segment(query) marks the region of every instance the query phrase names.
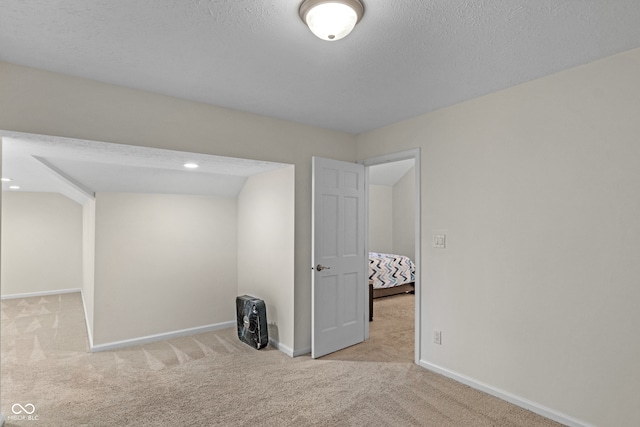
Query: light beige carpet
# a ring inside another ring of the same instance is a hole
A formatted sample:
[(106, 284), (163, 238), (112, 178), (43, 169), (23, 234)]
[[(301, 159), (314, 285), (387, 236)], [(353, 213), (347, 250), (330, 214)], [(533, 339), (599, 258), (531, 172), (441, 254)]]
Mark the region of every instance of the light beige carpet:
[(328, 355), (323, 359), (334, 360), (369, 362), (407, 363), (414, 363), (414, 323), (415, 302), (413, 294), (401, 294), (380, 298), (374, 300), (374, 320), (369, 322), (370, 336), (368, 340), (361, 344)]
[[(234, 328), (102, 353), (89, 353), (80, 294), (52, 296), (2, 301), (2, 409), (7, 419), (6, 426), (236, 426), (255, 425), (278, 426), (526, 426), (558, 426), (552, 421), (413, 365), (412, 320), (405, 326), (394, 305), (413, 304), (411, 295), (376, 301), (375, 318), (371, 325), (372, 339), (359, 347), (353, 347), (318, 360), (307, 357), (290, 358), (271, 347), (258, 351), (238, 341)], [(376, 337), (376, 331), (389, 329), (392, 336)], [(23, 419), (29, 411), (37, 420)]]

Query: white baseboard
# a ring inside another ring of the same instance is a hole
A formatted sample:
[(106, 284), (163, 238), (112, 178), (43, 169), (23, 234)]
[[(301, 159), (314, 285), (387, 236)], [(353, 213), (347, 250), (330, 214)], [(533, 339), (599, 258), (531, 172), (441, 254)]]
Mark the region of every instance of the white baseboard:
[[(0, 299), (11, 299), (35, 297), (80, 292), (83, 305), (84, 314), (90, 351), (97, 352), (112, 350), (125, 347), (138, 345), (189, 335), (207, 332), (232, 327), (236, 325), (236, 321), (231, 321), (198, 327), (147, 336), (102, 344), (94, 345), (92, 332), (87, 314), (88, 314), (84, 293), (80, 288), (72, 289), (5, 295)], [(297, 357), (311, 353), (311, 348), (305, 348), (294, 351), (293, 349), (270, 338), (269, 343), (280, 351), (291, 357)]]
[(307, 354), (311, 352), (311, 348), (305, 348), (295, 351), (289, 347), (277, 341), (272, 338), (269, 338), (269, 343), (274, 347), (280, 351), (284, 353), (290, 357), (296, 357)]
[(46, 296), (62, 294), (70, 293), (81, 292), (81, 288), (75, 288), (71, 289), (67, 289), (47, 291), (35, 292), (15, 294), (3, 295), (0, 298), (3, 300), (8, 299), (12, 299), (25, 298)]
[(304, 348), (297, 350), (293, 352), (293, 357), (296, 357), (304, 355), (311, 353), (311, 349), (310, 347), (308, 348)]
[(475, 380), (471, 378), (423, 360), (420, 360), (419, 366), (442, 375), (481, 391), (545, 417), (570, 427), (596, 427), (590, 424), (526, 399)]
[(293, 349), (277, 341), (272, 338), (269, 338), (269, 344), (280, 351), (291, 357), (293, 357), (294, 354)]
[(98, 352), (138, 345), (184, 336), (213, 331), (232, 327), (236, 325), (236, 320), (231, 321), (191, 328), (164, 333), (146, 336), (130, 339), (102, 344), (94, 345), (90, 345), (91, 352)]
[(93, 339), (91, 326), (89, 322), (87, 307), (85, 300), (84, 292), (82, 290), (81, 293), (81, 297), (83, 305), (84, 315), (87, 333), (89, 344), (89, 349), (93, 348)]

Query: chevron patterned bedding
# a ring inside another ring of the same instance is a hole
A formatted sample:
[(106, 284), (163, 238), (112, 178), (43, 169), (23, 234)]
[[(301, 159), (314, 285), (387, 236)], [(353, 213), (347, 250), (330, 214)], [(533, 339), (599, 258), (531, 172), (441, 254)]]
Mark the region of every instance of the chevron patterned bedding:
[(394, 254), (390, 254), (371, 252), (369, 254), (369, 279), (373, 281), (373, 285), (374, 289), (389, 288), (409, 283), (415, 282), (415, 266), (409, 257)]

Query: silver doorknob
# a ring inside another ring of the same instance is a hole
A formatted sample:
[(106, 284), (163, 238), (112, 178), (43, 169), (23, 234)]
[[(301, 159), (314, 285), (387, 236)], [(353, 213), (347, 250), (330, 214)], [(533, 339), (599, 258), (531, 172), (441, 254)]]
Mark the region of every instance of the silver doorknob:
[(321, 271), (325, 269), (330, 269), (330, 267), (326, 267), (320, 264), (319, 263), (316, 267), (317, 272), (318, 271)]

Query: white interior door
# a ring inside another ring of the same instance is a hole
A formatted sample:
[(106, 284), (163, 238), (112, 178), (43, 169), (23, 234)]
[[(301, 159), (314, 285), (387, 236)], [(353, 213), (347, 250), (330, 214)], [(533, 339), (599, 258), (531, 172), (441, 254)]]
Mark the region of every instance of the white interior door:
[(312, 252), (313, 271), (312, 284), (312, 357), (317, 358), (363, 341), (365, 336), (365, 297), (367, 288), (365, 242), (365, 169), (363, 165), (313, 157), (312, 231), (313, 235)]

